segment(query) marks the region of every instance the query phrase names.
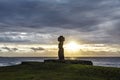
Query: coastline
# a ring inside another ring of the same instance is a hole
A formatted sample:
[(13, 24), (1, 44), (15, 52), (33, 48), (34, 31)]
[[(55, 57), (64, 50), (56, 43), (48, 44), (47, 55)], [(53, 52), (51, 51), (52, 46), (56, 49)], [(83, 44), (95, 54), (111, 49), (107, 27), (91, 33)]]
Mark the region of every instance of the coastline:
[[(108, 57), (110, 58), (106, 57), (108, 58), (104, 57), (106, 58), (101, 57), (103, 58), (99, 57), (93, 57), (95, 58), (91, 57), (86, 57), (88, 58), (83, 57), (77, 58), (79, 57), (75, 58), (66, 58), (66, 60), (81, 60), (92, 61), (94, 66), (98, 66), (111, 67), (115, 67), (120, 68), (120, 57)], [(44, 60), (46, 60), (51, 59), (49, 60), (53, 59), (57, 59), (57, 57), (3, 57), (1, 58), (0, 59), (0, 67), (5, 66), (10, 66), (22, 63), (23, 62), (44, 62)]]

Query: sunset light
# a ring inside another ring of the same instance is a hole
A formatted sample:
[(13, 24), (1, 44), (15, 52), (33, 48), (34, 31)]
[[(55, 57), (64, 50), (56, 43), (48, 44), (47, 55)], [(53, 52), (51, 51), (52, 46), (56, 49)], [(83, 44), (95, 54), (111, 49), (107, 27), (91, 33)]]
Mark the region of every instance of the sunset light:
[(66, 49), (74, 51), (78, 51), (80, 48), (79, 44), (77, 43), (78, 42), (72, 41), (67, 44), (65, 46)]
[(120, 80), (120, 22), (120, 0), (0, 0), (0, 80), (9, 80), (7, 79), (14, 80), (50, 80), (48, 79), (55, 80), (57, 79), (62, 80), (116, 80)]

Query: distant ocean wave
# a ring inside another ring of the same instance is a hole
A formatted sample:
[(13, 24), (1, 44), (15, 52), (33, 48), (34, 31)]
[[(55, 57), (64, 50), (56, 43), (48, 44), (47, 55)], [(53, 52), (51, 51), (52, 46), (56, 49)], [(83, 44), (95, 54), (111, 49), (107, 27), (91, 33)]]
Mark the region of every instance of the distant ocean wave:
[(14, 58), (10, 57), (1, 57), (0, 60), (0, 67), (10, 66), (22, 64), (20, 63), (25, 62), (43, 62), (44, 61), (43, 58), (31, 58), (25, 57), (27, 58), (23, 58), (17, 57), (19, 58), (15, 57), (17, 58), (13, 57)]
[(94, 62), (92, 63), (96, 66), (100, 66), (109, 67), (116, 67), (120, 68), (120, 63), (107, 62)]
[(0, 67), (7, 66), (11, 66), (21, 64), (23, 62), (7, 62), (5, 63), (0, 63)]
[(80, 60), (88, 60), (92, 61), (94, 66), (98, 66), (111, 67), (116, 67), (120, 68), (120, 57), (93, 57), (91, 58), (80, 58)]
[[(88, 57), (84, 58), (86, 57), (82, 57), (80, 58), (75, 58), (73, 59), (82, 60), (87, 60), (92, 61), (94, 66), (98, 66), (111, 67), (116, 67), (120, 68), (120, 57)], [(0, 67), (7, 66), (18, 65), (22, 63), (23, 62), (44, 62), (44, 59), (57, 59), (55, 58), (42, 58), (36, 57), (38, 58), (34, 57), (30, 57), (32, 58), (26, 57), (20, 57), (22, 58), (18, 57), (12, 57), (14, 58), (10, 57), (11, 58), (5, 57), (0, 57)], [(72, 58), (68, 58), (66, 59), (70, 59)]]

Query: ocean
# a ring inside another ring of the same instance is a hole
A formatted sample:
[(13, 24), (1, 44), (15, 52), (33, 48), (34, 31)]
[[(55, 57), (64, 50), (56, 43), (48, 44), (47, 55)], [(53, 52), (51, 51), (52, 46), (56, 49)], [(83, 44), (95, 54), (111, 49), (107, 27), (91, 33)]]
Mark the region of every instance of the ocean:
[[(94, 66), (98, 66), (111, 67), (115, 67), (120, 68), (120, 57), (80, 57), (78, 58), (66, 58), (68, 59), (72, 59), (83, 60), (87, 60), (92, 61)], [(0, 57), (0, 67), (9, 66), (22, 64), (20, 63), (25, 62), (32, 62), (30, 61), (35, 62), (44, 62), (45, 59), (58, 59), (56, 58), (48, 58), (34, 57)]]

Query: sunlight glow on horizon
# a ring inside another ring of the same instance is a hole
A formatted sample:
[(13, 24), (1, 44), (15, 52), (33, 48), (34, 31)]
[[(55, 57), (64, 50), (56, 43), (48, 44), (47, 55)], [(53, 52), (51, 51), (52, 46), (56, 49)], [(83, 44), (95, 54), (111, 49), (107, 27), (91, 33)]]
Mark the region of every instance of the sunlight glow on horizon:
[(79, 51), (80, 50), (80, 46), (77, 42), (73, 41), (70, 42), (65, 45), (65, 48), (71, 51)]
[[(59, 55), (58, 54), (58, 44), (54, 45), (56, 44), (50, 45), (52, 44), (47, 45), (35, 44), (11, 44), (13, 43), (9, 44), (2, 44), (1, 42), (0, 47), (0, 54), (1, 52), (0, 56), (32, 56), (30, 57), (34, 56), (38, 56), (37, 57), (41, 56), (46, 57), (44, 56), (49, 56), (47, 57), (51, 56), (51, 57)], [(75, 57), (86, 56), (111, 56), (111, 55), (114, 56), (119, 56), (120, 50), (119, 51), (120, 46), (117, 46), (117, 44), (115, 48), (115, 45), (111, 46), (110, 45), (96, 44), (80, 44), (79, 42), (75, 41), (71, 41), (64, 44), (65, 57), (66, 56), (67, 58), (68, 56), (70, 57), (77, 56)], [(37, 49), (35, 50), (31, 49), (33, 48)]]

